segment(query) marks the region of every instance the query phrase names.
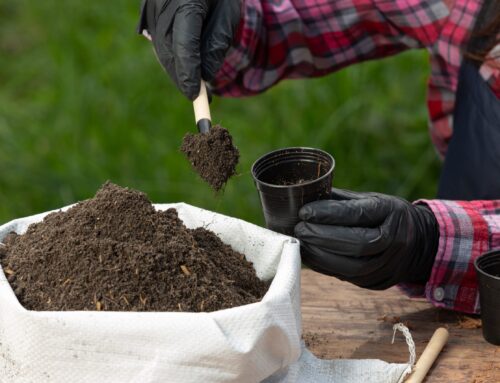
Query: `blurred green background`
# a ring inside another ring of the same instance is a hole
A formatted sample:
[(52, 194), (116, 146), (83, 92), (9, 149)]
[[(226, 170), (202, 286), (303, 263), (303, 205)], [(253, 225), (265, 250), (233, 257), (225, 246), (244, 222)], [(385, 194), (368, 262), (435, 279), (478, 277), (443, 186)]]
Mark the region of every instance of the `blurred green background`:
[(191, 170), (189, 165), (178, 149), (184, 134), (195, 129), (191, 104), (174, 89), (154, 57), (150, 43), (134, 34), (140, 0), (114, 2), (69, 0), (61, 1), (0, 0), (0, 222), (62, 206), (92, 196), (100, 185), (107, 180), (145, 191), (154, 202), (181, 201), (262, 224), (258, 198), (249, 171), (254, 160), (269, 150), (295, 145), (320, 147), (333, 154), (337, 162), (334, 184), (338, 187), (395, 194), (410, 199), (434, 197), (440, 165), (428, 135), (425, 99), (426, 80), (429, 69), (426, 52), (409, 52), (389, 59), (357, 65), (325, 78), (312, 80), (286, 81), (261, 96), (247, 99), (216, 99), (212, 107), (213, 120), (229, 128), (241, 153), (240, 174), (229, 182), (223, 194), (216, 195)]

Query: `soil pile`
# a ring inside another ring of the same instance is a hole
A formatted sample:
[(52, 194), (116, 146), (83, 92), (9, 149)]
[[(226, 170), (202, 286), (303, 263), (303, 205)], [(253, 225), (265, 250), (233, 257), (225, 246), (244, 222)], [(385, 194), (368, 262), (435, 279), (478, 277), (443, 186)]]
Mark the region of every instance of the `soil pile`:
[(215, 191), (219, 191), (223, 187), (230, 177), (236, 173), (236, 169), (239, 159), (239, 151), (233, 144), (232, 138), (228, 131), (222, 127), (217, 125), (212, 128), (209, 133), (203, 134), (195, 134), (189, 133), (184, 137), (181, 150), (187, 157), (189, 161), (195, 170)]
[(258, 280), (252, 265), (244, 256), (223, 243), (215, 234), (202, 228), (189, 230), (178, 217), (176, 210), (156, 211), (144, 193), (106, 183), (93, 198), (80, 203), (67, 211), (52, 213), (41, 222), (30, 226), (24, 235), (9, 234), (4, 241), (7, 246), (0, 246), (0, 262), (19, 300), (27, 309), (44, 311), (89, 310), (132, 311), (212, 311), (252, 303), (260, 300), (268, 289), (269, 283)]

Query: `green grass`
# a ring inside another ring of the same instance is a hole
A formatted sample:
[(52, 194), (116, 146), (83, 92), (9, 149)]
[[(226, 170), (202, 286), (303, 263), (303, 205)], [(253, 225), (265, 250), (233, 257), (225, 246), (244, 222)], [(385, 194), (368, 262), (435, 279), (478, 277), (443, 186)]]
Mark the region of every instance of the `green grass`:
[(178, 148), (185, 132), (195, 130), (191, 104), (176, 91), (158, 64), (147, 41), (134, 34), (139, 1), (108, 2), (0, 0), (0, 222), (62, 206), (92, 196), (101, 183), (109, 179), (121, 185), (144, 190), (154, 202), (181, 201), (262, 224), (258, 198), (249, 171), (252, 162), (267, 151), (291, 145), (320, 147), (333, 154), (337, 163), (334, 184), (339, 187), (396, 194), (409, 199), (434, 196), (439, 169), (439, 162), (428, 137), (425, 92), (428, 66), (425, 52), (411, 52), (389, 59), (357, 65), (322, 79), (287, 81), (261, 96), (247, 99), (216, 99), (211, 107), (214, 120), (229, 128), (241, 152), (239, 175), (229, 182), (223, 194), (215, 195), (191, 170)]

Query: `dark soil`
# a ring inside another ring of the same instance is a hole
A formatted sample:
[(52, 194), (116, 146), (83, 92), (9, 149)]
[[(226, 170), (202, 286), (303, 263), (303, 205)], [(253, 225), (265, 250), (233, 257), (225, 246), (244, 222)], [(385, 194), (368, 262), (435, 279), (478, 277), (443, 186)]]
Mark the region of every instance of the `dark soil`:
[(302, 337), (307, 348), (310, 348), (315, 347), (320, 344), (321, 344), (323, 339), (319, 333), (313, 332), (307, 332), (302, 335)]
[(189, 311), (193, 312), (212, 311), (252, 303), (260, 300), (268, 289), (269, 283), (258, 279), (252, 265), (244, 256), (223, 243), (214, 233), (202, 228), (189, 230), (178, 217), (176, 210), (156, 211), (144, 193), (105, 183), (94, 198), (80, 203), (66, 212), (57, 212), (49, 215), (40, 223), (32, 224), (24, 235), (9, 234), (4, 241), (7, 246), (0, 246), (0, 263), (19, 300), (27, 309), (43, 311), (90, 310), (129, 311)]
[(278, 181), (277, 185), (286, 186), (300, 185), (314, 180), (315, 179), (301, 179), (303, 178), (296, 180), (282, 180)]
[[(332, 338), (335, 332), (331, 331), (330, 333), (309, 331), (302, 334), (302, 338), (307, 348), (317, 357), (321, 359), (331, 356), (329, 353)], [(342, 358), (339, 355), (338, 358)]]
[(239, 159), (239, 151), (233, 144), (232, 137), (226, 129), (217, 125), (212, 128), (209, 133), (203, 134), (200, 133), (196, 134), (189, 133), (185, 135), (181, 148), (181, 150), (187, 157), (189, 161), (195, 170), (215, 191), (219, 191), (226, 183), (230, 177), (236, 173), (236, 169)]
[[(328, 172), (329, 168), (328, 163), (324, 162), (320, 162), (316, 164), (314, 169), (310, 168), (309, 164), (305, 164), (299, 161), (296, 165), (296, 172), (292, 172), (292, 174), (288, 175), (284, 178), (280, 178), (276, 179), (268, 183), (284, 186), (288, 186), (301, 185), (308, 182), (315, 181)], [(306, 171), (302, 169), (305, 165), (309, 166)]]

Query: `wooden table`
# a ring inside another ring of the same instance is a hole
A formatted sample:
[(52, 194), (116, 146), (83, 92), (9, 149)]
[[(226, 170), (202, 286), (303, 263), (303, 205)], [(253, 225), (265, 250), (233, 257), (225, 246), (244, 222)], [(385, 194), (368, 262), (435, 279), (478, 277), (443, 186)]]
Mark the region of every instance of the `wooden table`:
[(416, 345), (418, 358), (435, 330), (442, 326), (448, 328), (450, 335), (449, 342), (426, 379), (427, 383), (463, 383), (500, 383), (500, 348), (489, 344), (483, 338), (480, 328), (466, 329), (466, 324), (480, 324), (478, 320), (471, 319), (450, 311), (436, 308), (423, 299), (409, 299), (395, 287), (381, 292), (365, 290), (333, 278), (318, 274), (310, 270), (302, 270), (302, 299), (303, 329), (305, 338), (310, 340), (309, 349), (319, 357), (329, 359), (340, 358), (363, 359), (375, 358), (391, 362), (406, 362), (408, 358), (408, 349), (401, 333), (391, 345), (393, 332), (391, 323), (393, 319), (408, 323)]

